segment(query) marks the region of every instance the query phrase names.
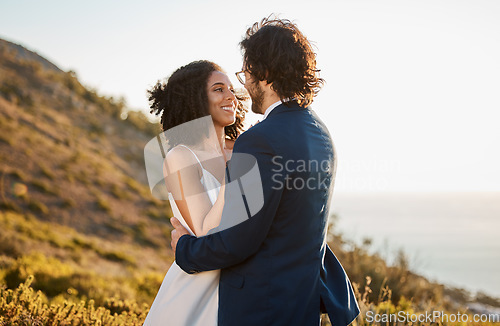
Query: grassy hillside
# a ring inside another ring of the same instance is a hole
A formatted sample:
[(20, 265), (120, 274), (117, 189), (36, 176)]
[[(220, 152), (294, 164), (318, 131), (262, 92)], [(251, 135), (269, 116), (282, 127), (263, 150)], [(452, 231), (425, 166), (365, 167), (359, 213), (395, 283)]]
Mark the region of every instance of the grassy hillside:
[[(129, 112), (126, 119), (122, 120), (123, 101), (101, 96), (95, 91), (82, 86), (73, 72), (64, 72), (42, 57), (18, 45), (0, 39), (0, 325), (76, 324), (91, 325), (140, 325), (174, 256), (169, 246), (171, 226), (167, 220), (172, 215), (168, 203), (153, 198), (147, 186), (143, 158), (143, 146), (160, 131), (156, 124), (151, 124), (141, 113)], [(388, 266), (379, 256), (368, 254), (368, 245), (359, 247), (346, 240), (332, 228), (330, 244), (352, 279), (363, 310), (391, 311), (397, 309), (420, 311), (430, 308), (457, 309), (471, 299), (466, 292), (432, 283), (410, 271), (406, 257), (402, 253), (396, 266)], [(498, 300), (483, 295), (480, 302), (500, 306)], [(360, 324), (367, 324), (360, 318)]]
[[(131, 299), (150, 304), (153, 292), (141, 288), (142, 284), (150, 282), (157, 287), (173, 258), (169, 243), (170, 226), (168, 219), (171, 213), (167, 202), (154, 199), (147, 188), (143, 157), (143, 147), (159, 130), (139, 113), (130, 112), (126, 121), (120, 118), (124, 104), (111, 98), (103, 97), (81, 85), (74, 74), (60, 71), (57, 67), (42, 63), (44, 59), (16, 45), (0, 40), (0, 281), (13, 289), (30, 274), (35, 274), (34, 287), (44, 290), (49, 297), (63, 296), (92, 297), (100, 304), (106, 297), (115, 295), (123, 299)], [(49, 275), (61, 274), (49, 281)], [(132, 285), (122, 280), (134, 280)], [(79, 290), (68, 293), (70, 287)]]

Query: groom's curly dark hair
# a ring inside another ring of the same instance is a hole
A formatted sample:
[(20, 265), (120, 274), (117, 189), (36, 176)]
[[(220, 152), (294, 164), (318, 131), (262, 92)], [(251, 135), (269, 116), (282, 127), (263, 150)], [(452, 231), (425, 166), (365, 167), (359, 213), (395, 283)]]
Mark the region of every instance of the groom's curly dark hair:
[[(207, 83), (211, 73), (215, 71), (225, 72), (220, 66), (212, 62), (204, 60), (192, 62), (179, 68), (169, 77), (167, 82), (159, 81), (152, 89), (148, 90), (148, 97), (152, 114), (161, 115), (161, 124), (164, 131), (187, 122), (209, 115), (208, 97), (207, 90)], [(245, 93), (243, 91), (235, 93), (237, 101), (235, 123), (225, 127), (225, 133), (227, 139), (235, 140), (243, 130), (243, 121), (245, 117), (246, 109), (242, 102), (248, 98)]]
[(255, 24), (247, 30), (245, 38), (239, 43), (243, 52), (245, 69), (255, 78), (259, 81), (265, 80), (272, 85), (272, 89), (280, 96), (281, 100), (294, 99), (303, 107), (310, 105), (324, 83), (323, 79), (319, 77), (319, 71), (316, 67), (316, 56), (309, 41), (290, 20), (274, 18), (270, 16)]

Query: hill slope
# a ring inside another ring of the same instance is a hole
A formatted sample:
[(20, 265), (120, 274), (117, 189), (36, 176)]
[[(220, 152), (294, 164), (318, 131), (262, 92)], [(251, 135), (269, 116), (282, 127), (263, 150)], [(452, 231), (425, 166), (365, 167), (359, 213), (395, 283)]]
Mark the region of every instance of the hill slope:
[[(130, 276), (135, 273), (139, 264), (141, 274), (154, 273), (159, 280), (173, 259), (169, 245), (170, 227), (168, 220), (171, 213), (167, 202), (153, 199), (147, 186), (143, 158), (143, 146), (160, 130), (141, 114), (130, 112), (126, 121), (120, 118), (124, 104), (111, 98), (106, 98), (82, 86), (74, 74), (64, 72), (41, 57), (18, 45), (0, 39), (0, 230), (0, 266), (5, 275), (22, 257), (41, 252), (75, 268), (75, 274), (84, 271), (105, 277)], [(138, 297), (133, 290), (127, 297)], [(13, 279), (9, 285), (15, 286)]]

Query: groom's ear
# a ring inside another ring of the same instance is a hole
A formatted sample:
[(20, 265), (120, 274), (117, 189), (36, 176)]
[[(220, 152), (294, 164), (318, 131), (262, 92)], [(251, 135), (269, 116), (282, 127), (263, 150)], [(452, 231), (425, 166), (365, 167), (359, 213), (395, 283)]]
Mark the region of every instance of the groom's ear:
[(269, 83), (268, 80), (269, 72), (266, 70), (264, 82), (267, 84), (265, 85), (269, 85), (273, 83)]
[(262, 87), (272, 87), (272, 82), (269, 82), (268, 77), (269, 75), (267, 71), (266, 70), (265, 76), (263, 80), (259, 81)]
[(265, 90), (264, 91), (264, 93), (268, 94), (270, 91), (275, 92), (274, 87), (273, 89), (273, 84), (268, 82), (267, 80), (263, 80), (259, 82), (261, 89)]
[(273, 92), (277, 93), (276, 89), (273, 87), (273, 83), (266, 80), (262, 81), (261, 80), (261, 85), (264, 89), (268, 89), (272, 91)]

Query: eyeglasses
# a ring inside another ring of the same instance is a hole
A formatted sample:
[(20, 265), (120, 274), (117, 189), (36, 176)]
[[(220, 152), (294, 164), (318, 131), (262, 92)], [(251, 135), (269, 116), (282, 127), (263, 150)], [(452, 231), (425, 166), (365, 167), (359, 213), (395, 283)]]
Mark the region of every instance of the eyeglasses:
[(245, 71), (247, 70), (243, 70), (241, 71), (236, 73), (236, 76), (238, 80), (241, 84), (245, 85), (246, 78), (245, 77)]

